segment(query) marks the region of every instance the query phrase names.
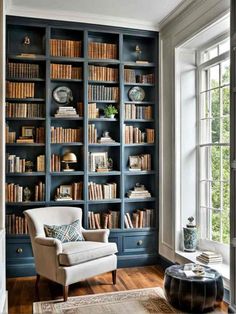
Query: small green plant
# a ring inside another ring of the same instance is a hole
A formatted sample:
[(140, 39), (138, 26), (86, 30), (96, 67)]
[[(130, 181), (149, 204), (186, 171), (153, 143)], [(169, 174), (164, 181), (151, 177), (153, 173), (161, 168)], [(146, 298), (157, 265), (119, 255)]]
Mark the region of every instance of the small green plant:
[(118, 113), (118, 111), (116, 107), (112, 105), (109, 105), (105, 107), (104, 110), (105, 117), (108, 118), (114, 117), (114, 115)]

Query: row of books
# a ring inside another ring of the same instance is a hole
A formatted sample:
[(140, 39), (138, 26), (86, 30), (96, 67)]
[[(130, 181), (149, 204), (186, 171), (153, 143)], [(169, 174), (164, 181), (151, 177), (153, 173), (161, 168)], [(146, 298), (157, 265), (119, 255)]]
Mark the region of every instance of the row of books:
[(28, 228), (26, 218), (13, 214), (7, 214), (6, 217), (6, 233), (10, 235), (11, 234), (28, 234)]
[(63, 185), (57, 188), (56, 191), (55, 199), (56, 201), (75, 200), (82, 200), (83, 198), (83, 182), (75, 182), (70, 185), (63, 186)]
[(124, 79), (126, 83), (145, 83), (154, 84), (154, 74), (136, 74), (135, 70), (131, 69), (125, 69), (124, 72)]
[(117, 59), (117, 45), (115, 44), (106, 43), (96, 42), (89, 42), (88, 47), (88, 57), (94, 59)]
[(6, 201), (9, 202), (14, 202), (33, 201), (44, 201), (45, 199), (45, 183), (40, 182), (34, 186), (34, 194), (33, 196), (33, 191), (30, 190), (26, 192), (30, 193), (26, 195), (25, 188), (22, 186), (18, 184), (12, 183), (7, 183), (6, 186)]
[(70, 128), (56, 127), (52, 126), (51, 129), (51, 142), (54, 143), (65, 143), (78, 142), (82, 142), (83, 140), (83, 130), (82, 128), (78, 128), (76, 129)]
[(60, 172), (61, 170), (61, 156), (56, 154), (52, 154), (51, 156), (50, 171), (53, 172)]
[(132, 104), (125, 104), (125, 119), (152, 119), (153, 117), (153, 110), (152, 106), (143, 106)]
[(154, 143), (154, 138), (155, 130), (146, 128), (145, 131), (140, 130), (138, 127), (130, 126), (125, 125), (125, 144), (140, 143)]
[(14, 117), (21, 118), (32, 118), (37, 117), (39, 118), (44, 117), (44, 106), (43, 104), (31, 103), (12, 103), (6, 102), (6, 117), (11, 118), (16, 118)]
[(102, 81), (110, 81), (117, 82), (118, 80), (118, 69), (116, 68), (105, 67), (92, 65), (89, 65), (89, 80)]
[(6, 97), (9, 98), (34, 98), (35, 96), (35, 83), (31, 82), (11, 82), (7, 81), (6, 84)]
[(129, 170), (132, 171), (150, 171), (151, 169), (151, 154), (143, 154), (139, 155), (135, 155), (129, 156)]
[[(25, 158), (21, 158), (18, 156), (11, 154), (7, 154), (6, 161), (6, 169), (7, 173), (20, 173), (29, 172), (29, 170), (27, 167), (27, 162), (33, 163), (31, 161), (27, 161)], [(38, 157), (37, 155), (36, 166), (36, 171), (41, 172), (45, 171), (45, 155), (39, 155)]]
[(89, 182), (88, 184), (89, 200), (95, 200), (108, 199), (112, 199), (116, 198), (117, 194), (117, 185), (116, 183), (112, 183), (98, 184), (94, 182)]
[(89, 101), (104, 100), (109, 100), (118, 101), (119, 99), (119, 88), (117, 87), (107, 87), (103, 85), (93, 85), (89, 84), (88, 89), (88, 99)]
[(82, 67), (75, 67), (71, 65), (65, 64), (51, 64), (50, 67), (50, 77), (53, 79), (82, 79)]
[(114, 229), (119, 228), (119, 219), (120, 213), (117, 211), (111, 211), (107, 212), (95, 213), (93, 211), (89, 211), (88, 214), (88, 225), (89, 229)]
[(97, 136), (97, 130), (95, 126), (95, 124), (89, 124), (88, 127), (88, 141), (90, 144), (94, 143), (98, 143)]
[(152, 209), (142, 209), (134, 211), (131, 215), (130, 213), (126, 213), (124, 216), (124, 220), (125, 228), (129, 229), (132, 228), (149, 228), (153, 226), (154, 218), (154, 210)]
[(5, 137), (6, 143), (45, 143), (45, 128), (43, 127), (37, 127), (35, 130), (35, 134), (34, 132), (33, 136), (18, 136), (20, 137), (16, 139), (16, 133), (15, 131), (11, 131), (10, 132), (9, 127), (6, 123), (5, 132)]
[(99, 108), (97, 108), (97, 104), (95, 103), (88, 103), (88, 118), (92, 119), (99, 118)]
[(8, 77), (11, 78), (39, 78), (39, 65), (37, 64), (18, 63), (17, 63), (9, 62), (7, 65), (8, 72)]
[(50, 55), (52, 56), (69, 57), (73, 58), (74, 57), (81, 57), (82, 47), (82, 42), (80, 41), (69, 40), (57, 39), (51, 39), (50, 42)]

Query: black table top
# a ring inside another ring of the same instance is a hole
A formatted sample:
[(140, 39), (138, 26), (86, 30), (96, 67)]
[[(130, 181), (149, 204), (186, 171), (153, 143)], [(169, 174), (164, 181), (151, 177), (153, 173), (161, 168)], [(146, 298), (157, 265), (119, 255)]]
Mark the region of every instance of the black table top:
[[(186, 276), (183, 270), (184, 270), (184, 265), (172, 265), (165, 270), (165, 275), (169, 275), (169, 276), (180, 280), (189, 281), (194, 281), (198, 282), (207, 281), (216, 281), (221, 275), (215, 270), (207, 266), (200, 265), (204, 268), (205, 274), (204, 276), (197, 276), (197, 275), (193, 277), (186, 277)], [(207, 277), (209, 276), (213, 274), (214, 276), (213, 278)]]

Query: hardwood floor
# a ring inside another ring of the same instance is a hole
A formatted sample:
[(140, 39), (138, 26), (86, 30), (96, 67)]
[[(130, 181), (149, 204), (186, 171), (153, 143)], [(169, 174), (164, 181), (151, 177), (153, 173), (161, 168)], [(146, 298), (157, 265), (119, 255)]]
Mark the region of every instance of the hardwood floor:
[[(163, 270), (157, 266), (148, 266), (146, 267), (125, 268), (117, 270), (117, 281), (116, 285), (112, 285), (112, 274), (108, 273), (94, 277), (90, 279), (70, 286), (69, 296), (75, 296), (108, 292), (155, 287), (162, 287), (164, 274)], [(28, 314), (32, 313), (32, 304), (35, 300), (35, 283), (36, 277), (28, 277), (24, 278), (12, 278), (7, 280), (7, 285), (9, 304), (9, 314)], [(46, 279), (41, 279), (39, 285), (39, 294), (40, 300), (48, 300), (62, 298), (62, 288), (61, 286)], [(223, 303), (221, 309), (227, 313), (227, 306)]]

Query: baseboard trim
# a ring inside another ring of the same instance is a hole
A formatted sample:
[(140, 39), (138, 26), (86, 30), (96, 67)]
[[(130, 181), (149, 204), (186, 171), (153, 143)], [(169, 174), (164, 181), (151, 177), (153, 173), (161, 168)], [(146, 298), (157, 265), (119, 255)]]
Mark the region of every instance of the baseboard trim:
[(6, 274), (7, 278), (18, 277), (22, 277), (35, 276), (36, 274), (35, 270), (35, 266), (32, 262), (32, 264), (13, 264), (9, 265), (8, 263), (6, 270)]

